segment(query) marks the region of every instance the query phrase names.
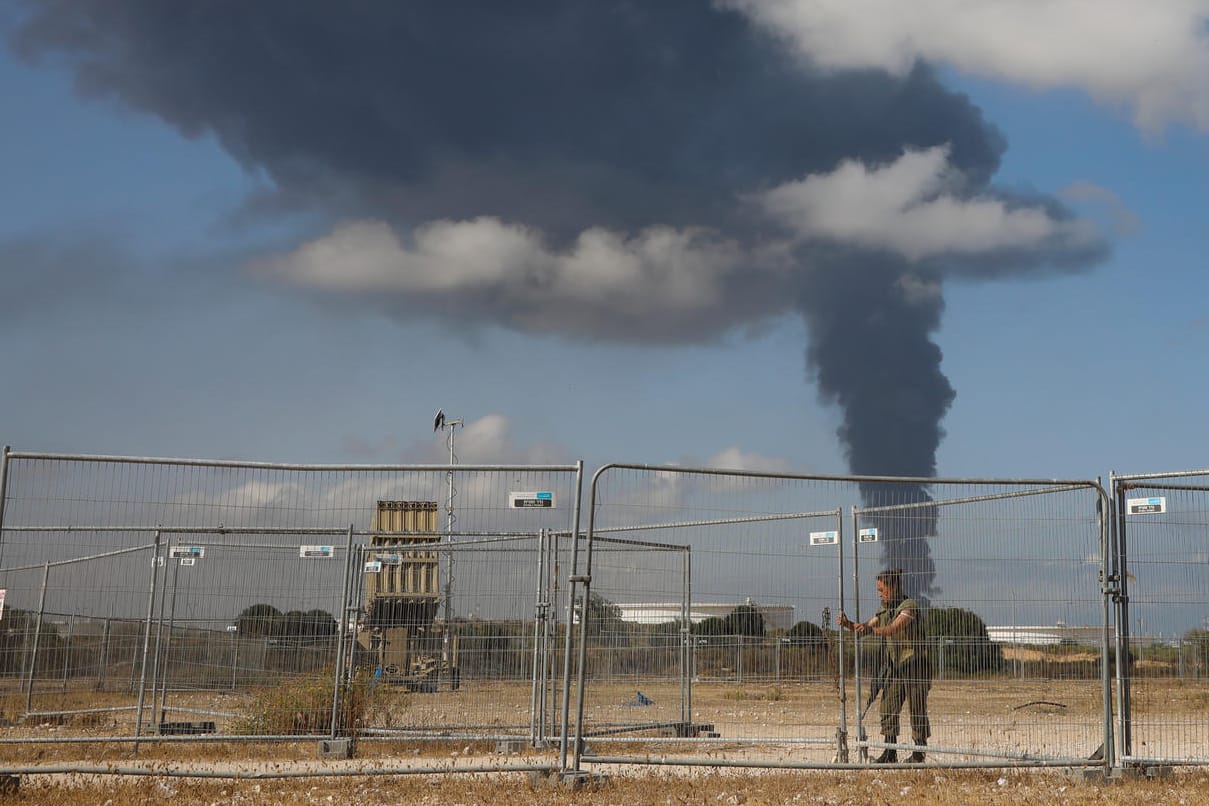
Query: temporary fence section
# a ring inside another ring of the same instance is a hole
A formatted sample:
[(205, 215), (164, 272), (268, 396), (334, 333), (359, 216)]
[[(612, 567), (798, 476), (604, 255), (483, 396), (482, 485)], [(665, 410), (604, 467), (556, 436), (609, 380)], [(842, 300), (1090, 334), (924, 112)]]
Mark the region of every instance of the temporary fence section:
[(0, 688), (13, 730), (0, 727), (0, 742), (29, 738), (29, 727), (48, 726), (45, 739), (146, 741), (180, 734), (266, 738), (407, 735), (416, 738), (518, 736), (545, 742), (559, 722), (554, 681), (558, 673), (569, 597), (558, 581), (561, 568), (569, 568), (579, 506), (581, 466), (324, 466), (37, 454), (5, 452), (0, 478)]
[(593, 541), (592, 574), (594, 583), (588, 596), (585, 617), (583, 596), (578, 598), (574, 621), (581, 629), (586, 738), (606, 741), (617, 737), (631, 741), (658, 736), (683, 736), (696, 729), (691, 723), (691, 660), (688, 629), (691, 562), (685, 545), (601, 536)]
[[(1111, 766), (1121, 763), (1209, 763), (1209, 739), (1197, 708), (1209, 697), (1209, 623), (1203, 537), (1209, 524), (1209, 471), (1114, 477), (1111, 498), (1093, 481), (873, 478), (613, 464), (593, 478), (585, 529), (580, 524), (582, 465), (332, 466), (40, 454), (4, 451), (0, 471), (0, 742), (327, 739), (509, 741), (559, 749), (562, 774), (581, 775), (581, 764), (626, 762), (789, 767), (860, 766), (889, 750), (949, 766)], [(914, 600), (924, 638), (905, 633), (913, 660), (892, 646), (887, 666), (880, 636), (860, 638), (840, 628), (849, 619), (868, 624), (880, 605), (874, 577), (901, 568), (897, 592)], [(910, 710), (927, 692), (927, 724)]]
[(1209, 764), (1209, 724), (1205, 719), (1205, 705), (1209, 700), (1209, 577), (1206, 573), (1209, 551), (1209, 470), (1139, 475), (1113, 475), (1112, 483), (1117, 519), (1116, 584), (1120, 626), (1117, 645), (1121, 759), (1125, 765)]
[[(669, 763), (813, 767), (867, 763), (870, 751), (925, 752), (931, 763), (967, 766), (1040, 765), (1103, 765), (1112, 755), (1108, 689), (1107, 645), (1109, 608), (1101, 579), (1107, 530), (1107, 496), (1092, 481), (919, 479), (814, 476), (610, 464), (596, 474), (589, 493), (587, 565), (577, 568), (578, 596), (592, 601), (584, 651), (590, 653), (604, 627), (591, 627), (591, 616), (615, 623), (633, 642), (680, 630), (689, 639), (691, 707), (680, 732), (645, 739), (662, 742), (659, 759)], [(927, 637), (915, 686), (897, 686), (887, 698), (916, 699), (931, 683), (930, 732), (918, 718), (913, 738), (909, 710), (899, 727), (869, 712), (870, 681), (881, 679), (880, 643), (840, 633), (841, 614), (866, 622), (877, 612), (873, 578), (880, 570), (902, 568), (903, 592), (915, 598)], [(631, 701), (655, 700), (660, 677), (641, 669), (627, 678), (586, 676), (580, 730), (590, 749), (573, 762), (611, 763), (651, 757), (609, 754), (609, 742), (641, 742), (635, 735), (593, 737), (594, 721), (603, 723)], [(596, 541), (619, 532), (662, 540), (691, 549), (691, 584), (685, 613), (674, 613), (678, 583), (673, 568), (643, 578), (628, 566), (615, 570), (598, 565)], [(710, 742), (726, 742), (727, 754), (705, 753)]]
[[(1103, 763), (1105, 743), (1111, 740), (1111, 722), (1106, 718), (1108, 615), (1102, 587), (1104, 524), (1098, 513), (1105, 510), (1100, 489), (1091, 483), (1026, 486), (936, 482), (924, 487), (866, 485), (866, 498), (917, 500), (854, 508), (851, 536), (854, 564), (852, 619), (865, 622), (877, 614), (880, 627), (897, 618), (899, 602), (910, 600), (915, 621), (889, 641), (872, 635), (859, 640), (855, 669), (860, 688), (857, 745), (861, 758), (896, 756), (900, 762), (919, 752), (935, 763), (983, 761), (1072, 765)], [(871, 705), (871, 695), (880, 692), (878, 703)]]
[[(651, 668), (626, 669), (624, 673), (590, 678), (585, 685), (583, 733), (597, 756), (619, 743), (667, 742), (669, 737), (691, 740), (681, 749), (713, 744), (752, 748), (774, 742), (794, 748), (789, 755), (827, 762), (836, 757), (844, 681), (840, 673), (842, 648), (833, 630), (841, 582), (841, 488), (798, 478), (699, 469), (609, 465), (597, 473), (591, 491), (589, 599), (596, 603), (589, 616), (605, 617), (629, 645), (682, 642), (686, 647), (688, 673), (683, 701), (678, 698), (678, 681)], [(657, 567), (641, 554), (618, 566), (611, 552), (601, 553), (604, 539), (622, 535), (691, 548), (691, 573), (686, 583), (677, 567)], [(669, 698), (687, 707), (678, 724), (647, 734), (603, 735), (600, 726), (617, 720), (621, 711), (652, 711)], [(588, 653), (607, 640), (608, 630), (588, 622)]]
[[(526, 740), (534, 747), (550, 746), (561, 733), (560, 709), (569, 598), (556, 572), (569, 566), (570, 535), (542, 531), (533, 536), (469, 537), (436, 549), (407, 542), (407, 535), (395, 534), (361, 547), (360, 579), (351, 601), (364, 603), (359, 643), (349, 665), (369, 672), (371, 711), (364, 716), (362, 737), (479, 740)], [(443, 562), (451, 558), (457, 570), (461, 617), (447, 625), (402, 610), (420, 597), (406, 577), (422, 575), (423, 564)], [(383, 613), (392, 608), (398, 611), (393, 617)]]

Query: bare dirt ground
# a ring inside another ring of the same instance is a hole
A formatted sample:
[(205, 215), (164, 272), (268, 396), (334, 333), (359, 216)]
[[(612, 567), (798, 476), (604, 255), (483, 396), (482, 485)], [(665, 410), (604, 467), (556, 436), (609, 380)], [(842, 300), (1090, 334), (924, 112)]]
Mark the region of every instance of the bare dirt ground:
[(346, 804), (373, 806), (380, 804), (613, 804), (895, 804), (993, 805), (1145, 803), (1149, 806), (1201, 804), (1209, 797), (1209, 776), (1202, 772), (1179, 773), (1163, 779), (1087, 783), (1059, 773), (925, 770), (905, 772), (787, 772), (766, 774), (708, 771), (689, 777), (660, 772), (612, 776), (607, 780), (573, 789), (564, 784), (535, 781), (520, 773), (501, 776), (442, 775), (360, 778), (315, 778), (278, 781), (218, 781), (159, 778), (125, 779), (46, 778), (38, 776), (23, 780), (17, 793), (0, 797), (0, 803), (67, 804), (74, 806), (107, 806), (160, 803), (170, 799), (175, 804)]
[[(703, 683), (693, 687), (693, 719), (721, 734), (716, 741), (680, 742), (653, 730), (590, 738), (585, 772), (606, 777), (576, 788), (517, 767), (558, 765), (555, 748), (496, 755), (494, 742), (361, 741), (354, 760), (319, 759), (316, 742), (140, 743), (137, 749), (130, 742), (32, 743), (26, 740), (70, 736), (130, 736), (122, 712), (25, 721), (9, 717), (0, 738), (27, 741), (0, 743), (0, 769), (23, 769), (17, 793), (0, 794), (0, 803), (69, 803), (76, 806), (172, 801), (184, 804), (255, 803), (406, 803), (437, 804), (579, 803), (590, 804), (701, 803), (731, 804), (800, 803), (1044, 804), (1057, 803), (1209, 804), (1209, 769), (1179, 768), (1163, 779), (1106, 782), (1069, 769), (957, 770), (928, 766), (918, 770), (792, 770), (590, 763), (592, 756), (652, 757), (774, 763), (827, 763), (833, 758), (840, 700), (834, 683)], [(1021, 752), (1083, 758), (1099, 746), (1101, 700), (1098, 681), (937, 681), (930, 700), (934, 728), (932, 761), (987, 761)], [(479, 724), (483, 730), (528, 734), (529, 686), (496, 684), (433, 694), (393, 696), (377, 703), (371, 720), (378, 726)], [(1151, 683), (1137, 691), (1139, 736), (1152, 731), (1180, 753), (1206, 755), (1206, 686)], [(587, 706), (588, 725), (654, 724), (679, 718), (679, 687), (666, 683), (642, 688), (651, 706), (637, 706), (633, 684), (593, 685)], [(228, 714), (256, 704), (254, 695), (199, 693), (173, 696), (174, 707)], [(73, 691), (54, 700), (64, 707), (121, 704), (122, 697)], [(115, 776), (65, 772), (71, 765), (170, 774)], [(856, 693), (849, 689), (847, 714), (852, 761), (856, 761)], [(188, 772), (254, 777), (304, 771), (309, 777), (203, 779)], [(17, 713), (25, 703), (0, 698), (5, 715)], [(514, 770), (474, 774), (470, 769), (511, 765)], [(871, 739), (877, 739), (876, 715), (865, 720)], [(373, 774), (386, 768), (411, 774)], [(1172, 714), (1180, 731), (1171, 734)]]

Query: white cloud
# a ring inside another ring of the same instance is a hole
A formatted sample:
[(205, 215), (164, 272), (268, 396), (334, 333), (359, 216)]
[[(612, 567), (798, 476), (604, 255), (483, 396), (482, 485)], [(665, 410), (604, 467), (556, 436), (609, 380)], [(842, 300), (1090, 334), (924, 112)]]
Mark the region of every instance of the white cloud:
[(586, 229), (565, 251), (550, 251), (537, 231), (487, 216), (465, 221), (439, 220), (415, 229), (412, 246), (402, 242), (388, 224), (376, 220), (344, 223), (325, 237), (304, 244), (290, 254), (263, 262), (262, 269), (302, 285), (324, 290), (439, 296), (451, 292), (488, 294), (495, 304), (522, 311), (545, 311), (568, 305), (571, 314), (602, 310), (644, 316), (660, 311), (700, 311), (720, 306), (717, 278), (734, 270), (743, 255), (739, 247), (704, 230), (651, 227), (630, 238), (601, 228)]
[(707, 467), (719, 469), (738, 470), (773, 473), (786, 473), (791, 471), (791, 466), (789, 462), (780, 458), (767, 456), (752, 452), (746, 452), (736, 446), (732, 446), (717, 453), (707, 460)]
[(814, 63), (827, 68), (875, 68), (904, 75), (919, 58), (944, 63), (968, 73), (1000, 79), (1038, 89), (1077, 87), (1101, 102), (1129, 107), (1139, 128), (1155, 132), (1171, 121), (1187, 122), (1209, 131), (1209, 31), (1209, 0), (909, 0), (718, 0), (720, 6), (737, 9), (788, 40)]
[(1056, 216), (1042, 203), (1010, 202), (992, 195), (970, 197), (965, 178), (951, 166), (945, 146), (908, 152), (891, 163), (876, 166), (846, 160), (829, 172), (809, 175), (748, 197), (751, 208), (786, 231), (745, 246), (704, 228), (652, 226), (632, 235), (597, 227), (586, 229), (561, 248), (550, 248), (540, 230), (490, 217), (426, 223), (403, 238), (384, 221), (350, 221), (288, 253), (261, 260), (255, 268), (277, 279), (323, 292), (358, 296), (389, 308), (478, 322), (493, 322), (526, 332), (554, 332), (627, 341), (695, 341), (791, 309), (811, 265), (797, 248), (814, 242), (889, 252), (907, 259), (960, 258), (965, 264), (1018, 251), (1060, 258), (1099, 245), (1101, 234), (1090, 221)]
[[(513, 435), (511, 419), (501, 414), (489, 414), (481, 418), (467, 421), (464, 427), (459, 428), (454, 440), (454, 449), (459, 462), (469, 464), (570, 464), (570, 451), (561, 446), (547, 442), (530, 443), (526, 445), (518, 444)], [(430, 455), (422, 460), (433, 463), (448, 462), (447, 430), (436, 435)]]
[(856, 161), (845, 161), (828, 174), (816, 174), (772, 189), (754, 198), (767, 214), (793, 231), (798, 238), (825, 238), (846, 244), (893, 251), (913, 261), (949, 254), (969, 256), (1002, 250), (1050, 247), (1078, 247), (1094, 243), (1099, 235), (1087, 221), (1055, 219), (1042, 207), (1012, 207), (1000, 199), (989, 197), (963, 198), (955, 194), (962, 178), (949, 166), (947, 148), (937, 147), (922, 151), (909, 151), (893, 163), (871, 167)]

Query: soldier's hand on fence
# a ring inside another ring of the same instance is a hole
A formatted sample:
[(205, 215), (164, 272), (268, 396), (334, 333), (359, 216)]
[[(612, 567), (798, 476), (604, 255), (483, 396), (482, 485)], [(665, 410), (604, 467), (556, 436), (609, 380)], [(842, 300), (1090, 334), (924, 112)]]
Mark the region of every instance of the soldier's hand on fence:
[(866, 626), (862, 623), (856, 623), (852, 621), (842, 611), (839, 618), (839, 623), (841, 627), (852, 630), (860, 634)]

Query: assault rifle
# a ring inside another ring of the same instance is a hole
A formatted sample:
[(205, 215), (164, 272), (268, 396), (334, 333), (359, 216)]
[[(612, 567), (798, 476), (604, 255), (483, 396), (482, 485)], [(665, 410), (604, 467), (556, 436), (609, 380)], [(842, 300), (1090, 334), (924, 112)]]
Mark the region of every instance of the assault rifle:
[(869, 709), (878, 696), (885, 688), (892, 669), (892, 663), (888, 652), (883, 649), (882, 656), (882, 663), (877, 676), (870, 681), (869, 694), (860, 715), (859, 723), (863, 724), (863, 721)]

